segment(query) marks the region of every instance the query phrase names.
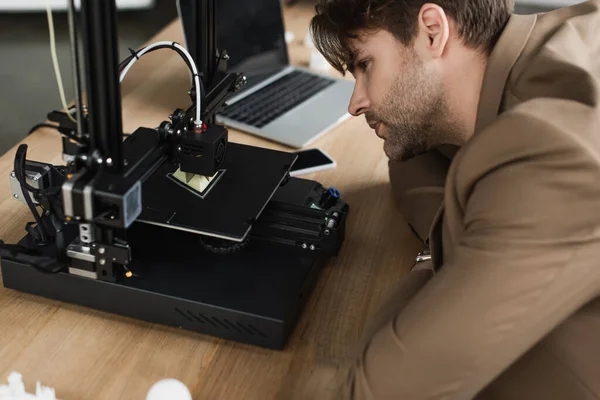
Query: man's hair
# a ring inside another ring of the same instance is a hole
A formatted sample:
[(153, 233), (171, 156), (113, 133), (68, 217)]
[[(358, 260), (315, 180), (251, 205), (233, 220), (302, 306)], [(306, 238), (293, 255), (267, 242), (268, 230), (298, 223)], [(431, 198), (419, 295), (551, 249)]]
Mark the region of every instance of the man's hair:
[(319, 0), (315, 7), (316, 13), (311, 22), (311, 33), (316, 47), (333, 67), (342, 73), (347, 69), (351, 70), (355, 61), (353, 52), (349, 45), (349, 39), (355, 38), (360, 30), (373, 31), (382, 29), (390, 32), (401, 42), (407, 46), (413, 43), (418, 31), (418, 17), (421, 7), (428, 2), (441, 7), (449, 18), (455, 22), (458, 34), (466, 46), (489, 53), (492, 49), (510, 17), (514, 7), (514, 0), (342, 0)]

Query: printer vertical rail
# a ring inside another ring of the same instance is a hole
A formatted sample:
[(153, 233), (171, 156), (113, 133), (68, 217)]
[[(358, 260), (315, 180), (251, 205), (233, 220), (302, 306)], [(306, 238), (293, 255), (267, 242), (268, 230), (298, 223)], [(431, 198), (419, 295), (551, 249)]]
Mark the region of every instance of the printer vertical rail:
[(118, 69), (119, 62), (118, 53), (116, 14), (116, 7), (115, 0), (82, 0), (83, 37), (86, 56), (87, 100), (89, 112), (89, 128), (91, 152), (97, 149), (105, 160), (110, 158), (112, 162), (105, 166), (112, 172), (119, 172), (122, 168), (123, 163), (122, 148), (122, 134), (121, 99)]

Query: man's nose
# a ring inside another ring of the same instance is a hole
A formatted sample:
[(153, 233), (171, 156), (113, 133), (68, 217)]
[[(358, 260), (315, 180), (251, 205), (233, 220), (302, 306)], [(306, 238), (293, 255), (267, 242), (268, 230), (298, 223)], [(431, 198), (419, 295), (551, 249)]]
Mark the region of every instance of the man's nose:
[(359, 85), (355, 85), (353, 93), (351, 97), (348, 109), (349, 113), (354, 116), (359, 116), (367, 112), (370, 106), (370, 103), (367, 96), (365, 92)]

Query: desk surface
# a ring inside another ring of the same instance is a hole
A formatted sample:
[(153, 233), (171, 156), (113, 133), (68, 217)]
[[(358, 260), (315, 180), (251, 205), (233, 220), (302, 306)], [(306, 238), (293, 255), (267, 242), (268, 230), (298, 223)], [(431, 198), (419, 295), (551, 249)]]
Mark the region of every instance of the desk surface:
[[(345, 244), (339, 256), (330, 262), (320, 277), (286, 349), (282, 351), (273, 351), (226, 341), (209, 336), (127, 318), (0, 288), (0, 383), (14, 370), (23, 373), (28, 391), (33, 391), (36, 380), (56, 388), (58, 397), (65, 400), (143, 399), (152, 384), (161, 378), (172, 377), (181, 380), (190, 388), (194, 399), (324, 399), (337, 398), (357, 341), (367, 320), (376, 310), (389, 290), (410, 268), (419, 245), (394, 207), (387, 177), (387, 160), (382, 150), (382, 143), (369, 129), (363, 117), (348, 120), (313, 144), (327, 151), (338, 163), (338, 168), (306, 176), (327, 185), (337, 187), (351, 207)], [(141, 126), (158, 126), (176, 107), (188, 108), (189, 76), (184, 65), (176, 54), (166, 51), (150, 54), (135, 65), (123, 85), (123, 119), (125, 132), (130, 132)], [(26, 206), (12, 199), (8, 179), (16, 147), (0, 158), (0, 239), (13, 244), (23, 236), (25, 224), (32, 219)], [(312, 12), (311, 5), (298, 4), (285, 11), (286, 29), (296, 33), (297, 40), (290, 44), (290, 56), (293, 63), (306, 65), (308, 53), (298, 41), (305, 35)], [(60, 163), (60, 137), (52, 130), (40, 130), (23, 141), (29, 145), (28, 159)], [(230, 141), (286, 150), (290, 149), (238, 132), (230, 131)], [(151, 40), (181, 40), (181, 26), (175, 21)]]

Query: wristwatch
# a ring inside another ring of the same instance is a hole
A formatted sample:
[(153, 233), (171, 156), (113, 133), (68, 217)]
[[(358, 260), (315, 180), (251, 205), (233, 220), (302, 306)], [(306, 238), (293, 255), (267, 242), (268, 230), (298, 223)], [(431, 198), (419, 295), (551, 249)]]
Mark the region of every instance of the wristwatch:
[(426, 249), (419, 253), (416, 258), (415, 261), (415, 265), (424, 262), (431, 261), (432, 259), (432, 257), (429, 248), (426, 248)]

